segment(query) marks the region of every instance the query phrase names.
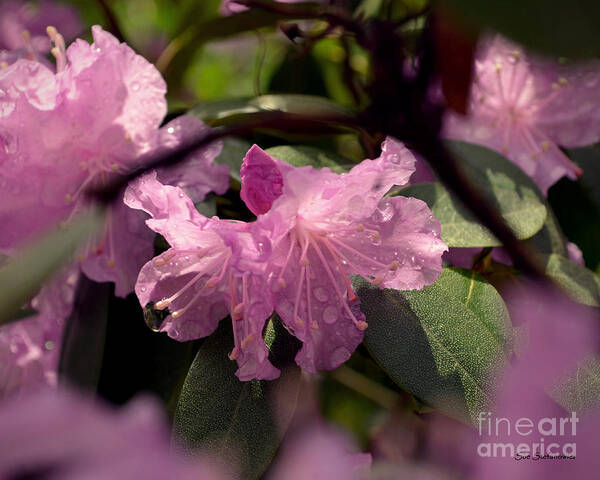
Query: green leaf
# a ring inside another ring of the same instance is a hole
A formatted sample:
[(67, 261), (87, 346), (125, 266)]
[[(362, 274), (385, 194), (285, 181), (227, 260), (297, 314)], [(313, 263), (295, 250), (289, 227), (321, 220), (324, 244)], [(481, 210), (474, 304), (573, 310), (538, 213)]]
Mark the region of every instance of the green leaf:
[[(241, 382), (235, 375), (237, 364), (227, 358), (233, 346), (230, 321), (224, 320), (218, 330), (203, 342), (190, 368), (181, 392), (174, 419), (174, 432), (187, 448), (209, 448), (242, 470), (241, 478), (258, 479), (271, 462), (279, 446), (283, 433), (281, 428), (289, 418), (295, 406), (299, 376), (298, 369), (283, 374), (281, 379), (268, 382), (257, 381)], [(275, 393), (283, 383), (296, 386), (296, 390), (282, 388), (283, 392)], [(283, 418), (283, 425), (274, 423)]]
[(600, 277), (596, 274), (588, 269), (575, 263), (560, 255), (555, 254), (551, 254), (546, 256), (541, 256), (546, 274), (552, 278), (574, 300), (581, 303), (592, 306), (600, 306)]
[(582, 0), (572, 3), (561, 0), (529, 0), (525, 1), (515, 0), (444, 0), (440, 3), (461, 19), (474, 26), (479, 26), (498, 31), (522, 44), (551, 54), (575, 57), (594, 57), (600, 55), (600, 32), (597, 21), (600, 16), (600, 3), (596, 0)]
[[(173, 41), (159, 59), (157, 66), (162, 72), (168, 67), (167, 83), (171, 86), (170, 77), (177, 78), (186, 68), (189, 60), (202, 44), (212, 40), (221, 39), (266, 27), (275, 27), (279, 21), (301, 19), (306, 16), (291, 13), (285, 15), (265, 11), (258, 8), (254, 8), (243, 12), (228, 16), (214, 18), (192, 24)], [(304, 3), (298, 6), (305, 10), (317, 10), (321, 8), (318, 4)]]
[(277, 159), (288, 163), (296, 167), (305, 166), (309, 165), (318, 168), (327, 167), (334, 171), (341, 173), (347, 170), (341, 165), (348, 165), (352, 161), (335, 153), (308, 146), (290, 146), (284, 145), (269, 148), (265, 151), (270, 155)]
[[(547, 214), (543, 197), (531, 179), (517, 167), (501, 155), (487, 148), (464, 142), (448, 141), (447, 145), (460, 163), (470, 180), (487, 198), (497, 209), (519, 239), (526, 239), (532, 237), (543, 227)], [(440, 183), (408, 186), (398, 193), (404, 196), (413, 196), (426, 202), (441, 223), (443, 240), (451, 247), (486, 247), (502, 245), (485, 227), (476, 221), (460, 201), (452, 196)]]
[(81, 274), (77, 284), (73, 310), (67, 320), (63, 336), (59, 366), (59, 375), (74, 385), (95, 391), (99, 380), (104, 349), (108, 310), (108, 303), (112, 288), (111, 283), (98, 283), (88, 279), (85, 275)]
[(578, 363), (575, 371), (564, 380), (555, 386), (550, 393), (552, 397), (568, 411), (573, 411), (582, 412), (585, 410), (598, 407), (600, 403), (600, 358), (596, 355), (592, 355)]
[(142, 391), (151, 393), (161, 400), (172, 419), (177, 400), (188, 370), (195, 356), (198, 341), (179, 342), (168, 337), (166, 333), (157, 333), (167, 313), (154, 310), (154, 314), (163, 313), (153, 318), (144, 318), (144, 313), (134, 293), (125, 298), (119, 298), (111, 295), (108, 306), (108, 320), (102, 368), (98, 385), (98, 395), (116, 404), (124, 404)]
[[(311, 95), (289, 94), (270, 94), (251, 98), (203, 102), (189, 112), (212, 126), (235, 124), (262, 113), (275, 111), (296, 114), (346, 117), (350, 119), (354, 117), (352, 111), (326, 98)], [(341, 127), (337, 130), (347, 131), (347, 127)]]
[(77, 247), (97, 229), (103, 220), (99, 212), (95, 212), (83, 215), (71, 221), (67, 227), (60, 227), (47, 234), (39, 240), (26, 247), (7, 262), (0, 270), (0, 290), (3, 294), (0, 298), (0, 325), (8, 321), (19, 313), (23, 305), (35, 295), (43, 283), (60, 267), (70, 259)]
[(219, 156), (215, 160), (216, 163), (228, 165), (230, 168), (230, 177), (241, 183), (240, 170), (244, 158), (248, 150), (251, 148), (252, 144), (244, 140), (234, 137), (227, 137), (223, 139), (223, 148)]
[(558, 221), (552, 209), (546, 204), (547, 213), (548, 213), (542, 229), (527, 241), (537, 252), (549, 254), (554, 253), (564, 256), (568, 256), (565, 237), (561, 229)]
[(548, 200), (554, 211), (568, 239), (578, 245), (582, 251), (586, 266), (600, 274), (600, 223), (598, 219), (600, 215), (600, 144), (588, 147), (568, 150), (569, 157), (582, 168), (583, 174), (576, 182), (565, 178), (556, 183), (548, 192)]
[(445, 269), (436, 282), (420, 291), (382, 290), (356, 276), (354, 284), (369, 325), (365, 333), (364, 343), (373, 357), (396, 383), (426, 403), (454, 417), (465, 420), (474, 419), (477, 413), (488, 406), (493, 388), (493, 371), (506, 362), (512, 343), (512, 331), (507, 310), (501, 297), (494, 288), (474, 272), (456, 268)]

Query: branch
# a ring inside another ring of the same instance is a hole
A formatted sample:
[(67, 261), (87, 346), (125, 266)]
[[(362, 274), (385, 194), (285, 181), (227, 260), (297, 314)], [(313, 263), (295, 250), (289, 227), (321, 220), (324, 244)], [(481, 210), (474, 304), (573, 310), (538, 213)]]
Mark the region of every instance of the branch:
[(85, 193), (92, 199), (105, 204), (113, 202), (130, 181), (147, 172), (156, 168), (172, 166), (184, 160), (186, 156), (222, 138), (229, 136), (241, 136), (254, 133), (257, 129), (273, 128), (286, 131), (294, 131), (300, 133), (315, 133), (332, 124), (352, 129), (362, 130), (354, 117), (346, 115), (314, 115), (294, 114), (277, 111), (246, 114), (244, 120), (235, 125), (211, 129), (208, 133), (184, 143), (165, 153), (153, 153), (143, 156), (139, 159), (140, 167), (124, 175), (119, 176), (100, 189), (92, 188)]

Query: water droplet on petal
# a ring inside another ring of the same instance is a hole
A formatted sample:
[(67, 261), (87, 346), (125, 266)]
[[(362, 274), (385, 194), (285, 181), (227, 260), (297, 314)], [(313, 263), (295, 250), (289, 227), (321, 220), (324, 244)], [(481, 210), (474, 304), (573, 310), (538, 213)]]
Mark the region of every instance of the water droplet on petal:
[(131, 89), (134, 91), (138, 91), (140, 89), (140, 85), (139, 82), (135, 81), (131, 84)]
[(350, 351), (344, 347), (340, 347), (333, 351), (330, 357), (331, 363), (331, 367), (334, 368), (340, 365), (350, 357)]
[(317, 287), (313, 292), (316, 299), (320, 301), (320, 302), (324, 302), (328, 300), (329, 296), (327, 292), (324, 288), (320, 287)]
[(336, 308), (332, 306), (329, 306), (324, 310), (323, 315), (323, 321), (328, 324), (332, 324), (336, 322), (338, 318), (338, 312)]

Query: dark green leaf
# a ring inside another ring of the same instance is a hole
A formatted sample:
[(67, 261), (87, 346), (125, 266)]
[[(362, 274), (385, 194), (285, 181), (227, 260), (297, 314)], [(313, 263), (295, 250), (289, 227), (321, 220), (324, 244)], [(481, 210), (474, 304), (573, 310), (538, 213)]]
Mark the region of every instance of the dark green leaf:
[(292, 165), (297, 167), (310, 165), (316, 168), (320, 168), (327, 167), (339, 173), (346, 171), (342, 166), (353, 162), (335, 153), (308, 146), (290, 146), (284, 145), (270, 148), (265, 151), (278, 160), (284, 161)]
[(586, 265), (590, 269), (600, 273), (600, 215), (600, 145), (590, 147), (568, 150), (569, 157), (583, 169), (583, 175), (575, 182), (565, 178), (555, 184), (548, 192), (548, 199), (568, 239), (576, 244), (581, 248)]
[(430, 405), (460, 419), (471, 419), (488, 406), (493, 389), (492, 372), (505, 362), (511, 347), (512, 330), (505, 305), (497, 291), (474, 272), (455, 268), (445, 269), (436, 282), (420, 291), (408, 291), (382, 290), (357, 277), (354, 284), (369, 325), (365, 333), (364, 343), (374, 358), (396, 383)]
[(223, 148), (221, 153), (215, 160), (216, 163), (228, 165), (230, 168), (230, 176), (238, 182), (241, 182), (240, 171), (243, 159), (252, 144), (244, 140), (233, 137), (226, 137), (223, 141)]
[[(448, 141), (447, 145), (458, 160), (471, 181), (488, 199), (498, 210), (519, 239), (526, 239), (532, 237), (543, 227), (547, 214), (543, 197), (531, 179), (524, 174), (521, 170), (501, 155), (487, 148), (464, 142)], [(419, 184), (403, 188), (398, 194), (405, 196), (413, 196), (424, 200), (430, 207), (442, 225), (442, 238), (450, 247), (480, 247), (499, 246), (500, 242), (488, 230), (475, 220), (461, 202), (455, 198), (439, 183), (433, 184)]]
[(544, 263), (545, 269), (545, 273), (553, 279), (559, 286), (563, 288), (570, 297), (581, 303), (592, 306), (600, 306), (600, 277), (593, 272), (573, 262), (562, 256), (555, 254), (546, 255), (541, 257)]
[(89, 213), (72, 220), (67, 227), (59, 227), (25, 248), (6, 263), (0, 270), (0, 290), (3, 294), (0, 298), (0, 325), (11, 319), (21, 310), (22, 306), (36, 294), (40, 287), (57, 269), (71, 258), (74, 252), (83, 241), (99, 227), (103, 218), (99, 213)]
[(276, 111), (295, 114), (330, 115), (352, 118), (353, 112), (324, 97), (310, 95), (290, 94), (270, 94), (251, 98), (204, 102), (195, 107), (189, 112), (206, 122), (214, 126), (238, 123), (240, 119), (261, 113)]
[(568, 252), (565, 244), (566, 240), (555, 215), (551, 208), (547, 204), (546, 206), (548, 215), (547, 216), (542, 229), (527, 241), (537, 252), (549, 254), (554, 253), (564, 256), (568, 256)]
[(112, 288), (111, 283), (98, 283), (88, 279), (85, 275), (81, 274), (77, 283), (73, 311), (67, 320), (63, 336), (59, 366), (59, 374), (71, 384), (95, 391), (100, 376), (106, 331), (108, 308), (108, 302)]
[(560, 0), (486, 0), (442, 0), (441, 4), (446, 7), (469, 24), (493, 29), (506, 35), (527, 46), (552, 54), (573, 57), (594, 57), (600, 55), (600, 30), (597, 22), (600, 17), (600, 3), (596, 0), (581, 0), (571, 3)]
[[(140, 392), (150, 392), (162, 401), (171, 417), (174, 415), (175, 406), (184, 380), (197, 348), (197, 342), (180, 342), (170, 338), (164, 333), (155, 332), (166, 315), (163, 311), (162, 319), (157, 317), (154, 325), (145, 325), (143, 311), (135, 294), (131, 294), (126, 298), (110, 297), (108, 308), (108, 323), (102, 368), (98, 388), (98, 394), (113, 403), (124, 404)], [(154, 331), (147, 327), (155, 327)]]
[[(230, 323), (226, 319), (216, 332), (203, 342), (189, 371), (181, 393), (174, 420), (174, 432), (187, 448), (206, 447), (231, 462), (232, 466), (241, 468), (243, 479), (258, 479), (272, 461), (281, 440), (282, 433), (281, 426), (285, 426), (285, 418), (289, 418), (295, 406), (297, 391), (276, 392), (286, 378), (268, 382), (255, 381), (241, 382), (235, 375), (237, 364), (227, 358), (233, 346)], [(298, 384), (298, 370), (288, 372), (287, 385)], [(284, 425), (276, 424), (282, 417)], [(286, 393), (285, 398), (281, 397), (281, 393)]]

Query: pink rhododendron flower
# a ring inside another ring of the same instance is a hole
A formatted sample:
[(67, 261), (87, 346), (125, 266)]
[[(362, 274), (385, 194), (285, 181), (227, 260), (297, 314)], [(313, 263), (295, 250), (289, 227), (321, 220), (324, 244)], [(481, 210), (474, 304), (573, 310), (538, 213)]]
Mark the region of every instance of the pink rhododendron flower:
[(356, 451), (351, 441), (341, 433), (326, 426), (319, 425), (308, 429), (284, 444), (282, 453), (275, 466), (272, 474), (268, 476), (269, 480), (357, 480), (371, 467), (371, 454), (352, 453)]
[(53, 391), (46, 390), (17, 400), (10, 400), (0, 404), (0, 446), (0, 478), (59, 478), (64, 480), (105, 479), (135, 480), (146, 479), (216, 480), (225, 478), (214, 459), (197, 457), (194, 461), (184, 458), (182, 454), (171, 451), (169, 428), (159, 405), (149, 398), (136, 399), (120, 410), (114, 410), (79, 394), (63, 390)]
[(30, 317), (0, 327), (0, 398), (15, 395), (19, 396), (26, 392), (37, 389), (45, 385), (56, 386), (57, 370), (64, 323), (72, 309), (77, 277), (77, 271), (71, 268), (59, 274), (47, 284), (31, 302), (31, 306), (37, 313)]
[(161, 185), (153, 172), (133, 182), (125, 192), (125, 203), (130, 207), (143, 210), (153, 217), (147, 221), (148, 226), (165, 237), (172, 247), (146, 264), (140, 271), (135, 290), (142, 307), (154, 301), (154, 308), (161, 310), (169, 308), (169, 314), (161, 327), (170, 337), (183, 341), (208, 336), (215, 330), (220, 320), (229, 314), (232, 319), (235, 345), (230, 355), (240, 365), (236, 375), (242, 380), (276, 378), (280, 372), (267, 360), (268, 352), (262, 336), (262, 330), (273, 309), (269, 295), (265, 295), (266, 287), (265, 266), (270, 252), (268, 239), (264, 237), (254, 224), (206, 218), (196, 211), (193, 203), (181, 188)]
[(74, 38), (83, 28), (79, 15), (73, 7), (50, 0), (42, 0), (37, 2), (14, 0), (1, 0), (0, 5), (0, 50), (27, 50), (30, 54), (50, 52), (51, 43), (46, 34), (46, 27), (52, 25), (57, 26), (67, 40)]
[(305, 344), (296, 357), (297, 364), (309, 372), (335, 368), (348, 359), (362, 339), (367, 324), (350, 281), (350, 274), (361, 275), (380, 287), (400, 289), (419, 289), (435, 281), (441, 271), (441, 255), (447, 249), (440, 237), (440, 226), (425, 203), (417, 199), (401, 197), (383, 198), (393, 185), (404, 185), (414, 170), (414, 157), (403, 145), (391, 138), (384, 143), (381, 157), (375, 160), (365, 160), (346, 174), (339, 175), (327, 169), (316, 170), (310, 166), (295, 168), (274, 159), (255, 145), (247, 154), (241, 170), (243, 198), (250, 210), (259, 215), (258, 223), (270, 233), (273, 246), (269, 282), (274, 298), (275, 308), (287, 328)]
[[(163, 151), (201, 134), (207, 127), (193, 117), (180, 117), (159, 130), (160, 124), (166, 112), (165, 83), (156, 68), (96, 25), (92, 29), (94, 43), (76, 40), (65, 52), (63, 38), (52, 27), (48, 31), (56, 46), (57, 73), (38, 62), (20, 59), (0, 72), (0, 88), (6, 93), (0, 104), (0, 186), (0, 219), (11, 227), (0, 237), (0, 251), (10, 251), (58, 221), (66, 221), (89, 203), (82, 193), (90, 186), (100, 186), (116, 173), (124, 173), (138, 166), (140, 156)], [(131, 291), (140, 268), (153, 255), (153, 233), (144, 226), (144, 214), (117, 203), (108, 211), (105, 227), (98, 238), (92, 239), (78, 257), (84, 272), (94, 280), (116, 282), (116, 295), (125, 296)], [(218, 143), (208, 149), (190, 156), (188, 164), (160, 171), (161, 179), (183, 185), (199, 202), (210, 189), (223, 193), (228, 187), (227, 167), (213, 167), (211, 163), (222, 147)]]
[(453, 113), (447, 115), (445, 125), (445, 136), (481, 144), (500, 152), (519, 166), (533, 179), (544, 193), (563, 175), (575, 180), (580, 171), (558, 147), (581, 147), (600, 140), (600, 61), (577, 64), (541, 58), (526, 52), (520, 47), (499, 36), (481, 41), (476, 57), (473, 83), (469, 103), (469, 113), (466, 118)]

